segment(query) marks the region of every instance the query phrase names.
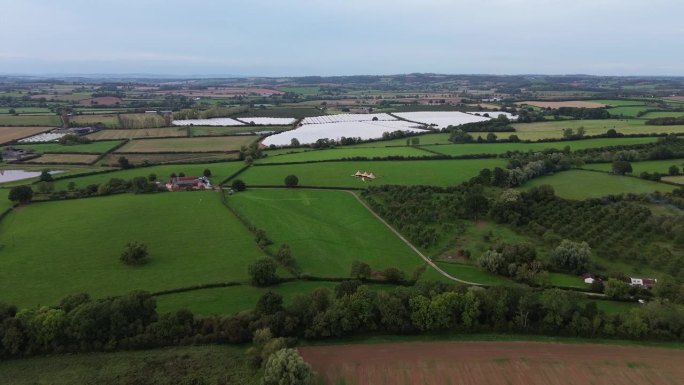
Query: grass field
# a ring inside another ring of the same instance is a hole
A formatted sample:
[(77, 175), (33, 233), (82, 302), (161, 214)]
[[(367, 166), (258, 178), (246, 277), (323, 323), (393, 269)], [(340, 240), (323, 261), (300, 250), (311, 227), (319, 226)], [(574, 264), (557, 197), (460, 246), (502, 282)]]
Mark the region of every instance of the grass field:
[(55, 188), (58, 190), (65, 190), (70, 182), (75, 182), (77, 187), (84, 187), (91, 184), (98, 184), (107, 182), (112, 178), (118, 178), (126, 180), (141, 176), (147, 177), (151, 174), (156, 174), (159, 180), (167, 180), (172, 173), (183, 173), (187, 176), (200, 176), (205, 169), (209, 169), (212, 174), (211, 178), (212, 183), (217, 184), (221, 182), (229, 176), (236, 172), (244, 166), (244, 162), (227, 162), (223, 163), (189, 164), (160, 165), (156, 166), (135, 168), (131, 169), (86, 176), (77, 178), (72, 178), (55, 181)]
[[(464, 263), (450, 262), (435, 262), (439, 267), (453, 277), (467, 281), (487, 285), (514, 285), (515, 283), (507, 278), (483, 270), (474, 265)], [(449, 283), (455, 283), (455, 282), (443, 276), (435, 270), (430, 267), (421, 277), (421, 281), (429, 281), (436, 280)]]
[(635, 138), (605, 138), (570, 141), (531, 143), (493, 143), (461, 144), (422, 146), (426, 149), (448, 155), (458, 156), (459, 155), (482, 154), (498, 154), (505, 153), (509, 151), (518, 151), (522, 152), (533, 151), (542, 151), (548, 149), (554, 149), (561, 150), (568, 146), (574, 151), (584, 149), (623, 145), (632, 145), (656, 142), (657, 138), (653, 137), (639, 137)]
[[(238, 177), (243, 180), (249, 185), (284, 185), (284, 179), (287, 175), (294, 174), (299, 177), (299, 185), (306, 186), (337, 187), (352, 187), (363, 188), (371, 184), (424, 185), (449, 186), (457, 185), (477, 175), (484, 168), (505, 167), (506, 163), (505, 159), (477, 159), (473, 160), (430, 160), (408, 161), (352, 161), (330, 162), (323, 164), (271, 165), (253, 166)], [(378, 178), (373, 181), (366, 181), (350, 176), (357, 171), (373, 172)]]
[(61, 118), (56, 115), (21, 115), (17, 116), (11, 115), (0, 115), (0, 126), (52, 126), (54, 127), (62, 125)]
[(592, 135), (605, 134), (608, 129), (615, 129), (617, 132), (625, 134), (635, 134), (684, 133), (684, 126), (650, 126), (644, 125), (645, 120), (641, 119), (606, 119), (604, 120), (582, 120), (554, 121), (530, 123), (516, 123), (511, 125), (519, 132), (511, 134), (516, 134), (522, 139), (533, 139), (530, 137), (523, 137), (523, 135), (534, 135), (538, 138), (551, 137), (560, 137), (564, 128), (571, 128), (576, 129), (580, 127), (584, 127), (586, 131), (587, 135)]
[(187, 127), (167, 127), (165, 128), (130, 129), (110, 129), (102, 130), (88, 135), (86, 136), (92, 140), (105, 140), (128, 139), (153, 138), (160, 137), (187, 137)]
[(235, 126), (231, 127), (209, 126), (194, 126), (190, 128), (193, 136), (221, 136), (248, 133), (260, 132), (277, 131), (275, 132), (285, 131), (292, 128), (289, 126)]
[(101, 164), (106, 164), (114, 166), (118, 166), (118, 160), (121, 156), (125, 156), (132, 165), (142, 165), (147, 161), (148, 163), (159, 164), (206, 162), (222, 160), (225, 161), (238, 160), (239, 153), (154, 153), (132, 154), (120, 153), (114, 152), (104, 157)]
[[(678, 167), (681, 171), (684, 166), (684, 159), (669, 159), (665, 160), (644, 161), (636, 162), (630, 162), (633, 170), (632, 175), (638, 175), (643, 172), (647, 172), (652, 173), (657, 172), (663, 174), (668, 174), (669, 167), (674, 165)], [(593, 163), (584, 165), (583, 168), (592, 170), (607, 171), (612, 171), (612, 163)]]
[(684, 117), (684, 111), (659, 111), (655, 112), (650, 112), (640, 117), (643, 119), (651, 119), (667, 117)]
[(63, 145), (59, 143), (45, 143), (41, 144), (19, 145), (13, 147), (32, 149), (39, 153), (43, 153), (47, 152), (52, 153), (61, 153), (65, 152), (70, 153), (105, 153), (121, 143), (123, 141), (98, 141), (87, 144), (67, 145)]
[[(440, 144), (452, 144), (448, 141), (450, 134), (448, 133), (433, 133), (429, 134), (419, 135), (414, 138), (419, 138), (419, 145)], [(411, 138), (403, 138), (401, 139), (395, 139), (384, 141), (379, 141), (363, 143), (355, 145), (349, 146), (347, 148), (368, 147), (374, 147), (397, 146), (406, 146), (406, 140)]]
[(615, 99), (603, 99), (599, 100), (591, 100), (594, 102), (605, 104), (612, 107), (631, 106), (636, 106), (645, 104), (644, 101), (640, 100), (635, 100)]
[(42, 133), (51, 129), (50, 127), (0, 127), (0, 144), (7, 143), (19, 139), (37, 134)]
[(354, 260), (366, 261), (374, 271), (392, 267), (399, 268), (409, 274), (417, 267), (423, 264), (422, 260), (348, 192), (335, 191), (277, 189), (259, 189), (237, 194), (228, 198), (229, 204), (245, 216), (257, 227), (265, 230), (268, 235), (275, 243), (274, 248), (286, 242), (291, 247), (293, 255), (304, 273), (317, 276), (334, 277), (345, 277), (349, 275), (351, 264)]
[(34, 163), (63, 163), (86, 164), (91, 164), (96, 161), (99, 155), (93, 154), (80, 154), (58, 153), (54, 154), (48, 153), (36, 158), (28, 160), (27, 162)]
[[(0, 223), (0, 239), (4, 257), (0, 259), (0, 290), (3, 301), (23, 307), (42, 304), (53, 305), (66, 295), (76, 292), (87, 292), (96, 297), (116, 295), (135, 289), (142, 289), (151, 291), (189, 286), (197, 284), (247, 279), (247, 265), (261, 254), (248, 230), (222, 204), (216, 192), (181, 192), (146, 195), (121, 195), (78, 200), (33, 204), (14, 211)], [(133, 240), (142, 241), (148, 245), (151, 257), (149, 263), (143, 266), (133, 267), (122, 264), (118, 258), (126, 243)]]
[(671, 185), (645, 180), (639, 178), (613, 175), (598, 172), (579, 170), (571, 170), (554, 174), (554, 175), (537, 178), (525, 184), (522, 189), (526, 190), (536, 186), (545, 185), (549, 185), (553, 187), (557, 196), (569, 199), (578, 199), (595, 198), (613, 194), (628, 193), (650, 193), (655, 191), (668, 192), (673, 190), (677, 187)]
[(291, 282), (265, 288), (261, 288), (247, 285), (199, 290), (160, 296), (156, 297), (159, 312), (172, 312), (181, 309), (187, 309), (198, 315), (233, 314), (254, 309), (258, 300), (264, 293), (271, 291), (280, 294), (287, 306), (296, 295), (310, 293), (321, 287), (325, 287), (333, 291), (337, 283), (329, 282), (312, 282), (300, 281), (298, 282)]
[[(0, 114), (9, 114), (9, 109), (14, 109), (16, 114), (30, 114), (51, 113), (50, 108), (38, 107), (17, 107), (13, 108), (9, 107), (0, 107)], [(1, 92), (0, 95), (4, 95)]]
[(620, 115), (626, 117), (637, 117), (640, 112), (653, 108), (653, 107), (644, 104), (642, 105), (622, 106), (608, 109), (608, 112), (612, 115)]
[(320, 150), (301, 152), (292, 154), (288, 154), (269, 156), (258, 161), (260, 163), (274, 163), (297, 162), (328, 160), (333, 160), (345, 158), (362, 157), (370, 158), (375, 157), (404, 156), (405, 157), (423, 157), (434, 156), (435, 154), (413, 147), (382, 147), (374, 148), (362, 147), (357, 148), (339, 147), (334, 149)]
[(117, 114), (86, 114), (84, 115), (75, 115), (70, 118), (70, 122), (78, 124), (82, 126), (87, 125), (93, 125), (99, 123), (103, 124), (106, 128), (119, 128), (119, 122)]
[(7, 385), (64, 385), (87, 384), (110, 385), (137, 384), (154, 385), (209, 384), (254, 385), (259, 384), (256, 373), (251, 369), (245, 359), (245, 346), (213, 345), (211, 346), (200, 346), (178, 347), (139, 351), (126, 351), (111, 353), (93, 353), (57, 355), (10, 360), (0, 362), (0, 383)]
[(242, 136), (218, 137), (173, 138), (159, 139), (132, 140), (118, 151), (121, 152), (204, 152), (210, 151), (225, 152), (238, 151), (242, 145), (247, 145), (257, 139), (257, 136), (251, 136), (246, 135)]

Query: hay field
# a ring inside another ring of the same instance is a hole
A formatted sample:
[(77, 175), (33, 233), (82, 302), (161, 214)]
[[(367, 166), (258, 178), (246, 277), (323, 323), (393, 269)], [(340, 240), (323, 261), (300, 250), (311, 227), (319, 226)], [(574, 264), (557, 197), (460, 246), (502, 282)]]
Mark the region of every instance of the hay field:
[(317, 346), (299, 347), (300, 353), (318, 374), (319, 383), (330, 385), (345, 384), (367, 385), (402, 384), (449, 384), (470, 385), (493, 384), (528, 385), (584, 385), (681, 384), (684, 377), (684, 350), (644, 347), (632, 347), (590, 344), (569, 344), (534, 342), (405, 342), (372, 344)]
[(11, 142), (22, 138), (31, 136), (45, 132), (52, 129), (51, 127), (0, 127), (0, 144)]
[(105, 140), (128, 139), (150, 138), (165, 137), (183, 137), (187, 136), (187, 128), (166, 127), (168, 128), (127, 129), (111, 129), (103, 130), (87, 135), (88, 138), (92, 140)]
[(163, 152), (230, 152), (239, 151), (242, 146), (247, 145), (258, 139), (258, 136), (253, 136), (245, 135), (243, 136), (205, 137), (181, 138), (155, 139), (133, 140), (119, 149), (118, 152), (142, 152), (146, 153)]

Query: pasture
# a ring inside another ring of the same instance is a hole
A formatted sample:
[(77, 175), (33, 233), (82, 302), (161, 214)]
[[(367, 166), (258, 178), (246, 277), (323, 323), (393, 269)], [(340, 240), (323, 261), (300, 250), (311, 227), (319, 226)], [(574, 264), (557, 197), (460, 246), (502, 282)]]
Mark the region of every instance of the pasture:
[(20, 115), (16, 116), (12, 115), (0, 115), (0, 126), (50, 126), (54, 127), (61, 126), (62, 122), (60, 117), (56, 115)]
[(282, 244), (288, 244), (303, 273), (316, 276), (333, 277), (349, 277), (352, 262), (356, 260), (368, 263), (375, 272), (390, 267), (395, 267), (409, 274), (425, 262), (374, 216), (349, 192), (294, 189), (254, 189), (228, 197), (228, 204), (243, 215), (258, 228), (265, 230), (271, 240), (275, 243), (274, 250)]
[(94, 154), (83, 154), (61, 153), (46, 153), (37, 158), (34, 158), (27, 161), (27, 163), (34, 163), (57, 164), (61, 163), (82, 164), (91, 164), (95, 162), (100, 155)]
[[(501, 159), (470, 159), (468, 160), (430, 160), (408, 161), (350, 161), (330, 162), (323, 164), (267, 165), (253, 166), (237, 178), (244, 180), (249, 185), (257, 186), (272, 185), (283, 186), (285, 176), (292, 174), (298, 175), (300, 186), (340, 187), (345, 188), (349, 187), (364, 188), (370, 185), (394, 184), (399, 185), (421, 185), (452, 186), (457, 185), (477, 175), (484, 168), (506, 167), (507, 160)], [(373, 172), (378, 178), (372, 181), (366, 181), (350, 176), (358, 171)]]
[(612, 108), (608, 109), (608, 112), (612, 115), (618, 115), (626, 117), (637, 117), (640, 112), (653, 108), (654, 107), (644, 104), (642, 105), (638, 105), (624, 106)]
[(605, 196), (626, 193), (633, 193), (637, 194), (650, 193), (657, 191), (665, 192), (669, 192), (677, 188), (671, 185), (642, 179), (634, 177), (611, 175), (605, 173), (581, 170), (570, 170), (534, 179), (524, 184), (521, 189), (526, 190), (536, 186), (545, 185), (550, 185), (554, 190), (556, 195), (563, 198), (580, 200), (590, 198), (597, 198)]
[(56, 190), (65, 190), (70, 182), (74, 182), (78, 188), (86, 187), (91, 184), (99, 184), (107, 182), (112, 178), (118, 178), (128, 180), (141, 176), (147, 177), (151, 174), (155, 174), (159, 180), (166, 181), (172, 173), (183, 173), (188, 176), (200, 176), (206, 168), (212, 172), (211, 181), (215, 184), (219, 183), (237, 171), (244, 166), (244, 162), (226, 162), (224, 163), (189, 164), (167, 165), (162, 165), (147, 167), (142, 167), (98, 174), (75, 178), (70, 178), (56, 181), (55, 186)]
[(589, 108), (601, 108), (607, 105), (598, 101), (571, 100), (572, 101), (528, 101), (516, 102), (516, 104), (521, 105), (526, 105), (538, 107), (543, 108), (547, 108), (556, 109), (562, 107)]
[(257, 162), (266, 164), (275, 163), (316, 161), (325, 160), (333, 160), (346, 158), (361, 157), (371, 158), (376, 157), (402, 156), (407, 157), (421, 157), (434, 156), (435, 154), (425, 151), (415, 147), (380, 147), (376, 148), (364, 147), (351, 148), (346, 146), (333, 149), (317, 150), (271, 156), (269, 156), (261, 159)]
[(168, 127), (164, 128), (131, 129), (110, 129), (98, 131), (85, 136), (92, 140), (106, 140), (129, 139), (154, 138), (163, 137), (183, 137), (188, 136), (188, 129), (183, 127)]
[[(33, 204), (15, 210), (0, 222), (0, 242), (3, 246), (3, 256), (0, 260), (0, 290), (3, 294), (3, 301), (24, 307), (39, 305), (55, 305), (65, 295), (86, 291), (96, 298), (121, 294), (136, 289), (152, 291), (182, 287), (205, 283), (247, 280), (247, 265), (261, 254), (254, 242), (252, 234), (222, 204), (217, 193), (209, 192), (163, 193), (147, 195), (126, 194), (88, 199)], [(135, 240), (143, 242), (149, 247), (150, 261), (146, 265), (134, 267), (121, 263), (118, 258), (126, 243)]]
[(265, 287), (256, 287), (249, 285), (244, 285), (219, 288), (205, 289), (158, 296), (156, 298), (159, 313), (174, 312), (180, 309), (187, 309), (196, 314), (202, 315), (233, 314), (248, 310), (252, 310), (260, 297), (266, 292), (271, 291), (283, 296), (285, 305), (289, 304), (297, 295), (310, 293), (319, 288), (327, 288), (333, 291), (337, 283), (333, 282), (307, 281), (286, 282), (275, 286)]
[(584, 127), (587, 135), (593, 135), (604, 134), (610, 129), (615, 129), (617, 132), (625, 134), (652, 134), (675, 133), (684, 133), (684, 126), (649, 126), (644, 124), (646, 120), (640, 119), (606, 119), (602, 120), (583, 120), (555, 121), (528, 123), (515, 123), (511, 125), (519, 132), (509, 133), (518, 135), (522, 139), (529, 139), (522, 136), (531, 133), (540, 138), (549, 137), (553, 138), (562, 136), (562, 130), (565, 128), (572, 128), (575, 130), (580, 127)]
[[(448, 133), (428, 133), (421, 135), (415, 136), (419, 141), (419, 145), (442, 144), (450, 144), (449, 138), (450, 134)], [(413, 138), (405, 138), (388, 140), (384, 141), (368, 142), (350, 146), (348, 147), (374, 147), (397, 146), (405, 146), (407, 141)]]
[(117, 114), (102, 114), (98, 115), (94, 114), (88, 114), (84, 115), (75, 115), (70, 118), (70, 122), (75, 123), (81, 126), (90, 125), (101, 124), (108, 128), (119, 128), (119, 122)]
[(636, 137), (634, 138), (604, 138), (569, 141), (531, 143), (484, 143), (462, 144), (423, 146), (423, 148), (440, 153), (453, 156), (479, 154), (498, 154), (516, 151), (524, 152), (531, 151), (541, 151), (549, 149), (563, 150), (567, 145), (573, 151), (585, 149), (613, 146), (632, 145), (656, 142), (657, 138), (653, 137)]
[(362, 344), (299, 347), (299, 352), (318, 374), (318, 383), (333, 384), (381, 385), (386, 384), (489, 384), (538, 385), (551, 383), (559, 385), (604, 384), (622, 385), (633, 384), (678, 384), (684, 376), (684, 367), (680, 364), (684, 357), (682, 350), (648, 347), (587, 344), (570, 344), (535, 342), (504, 342), (500, 341), (484, 342), (417, 342)]
[(651, 119), (669, 117), (684, 117), (684, 111), (679, 110), (681, 111), (662, 111), (650, 112), (646, 114), (641, 116), (642, 119)]
[(99, 141), (86, 144), (64, 145), (57, 143), (47, 143), (24, 145), (18, 145), (13, 147), (19, 148), (34, 149), (36, 152), (43, 153), (105, 153), (121, 143), (123, 141)]
[(207, 137), (179, 138), (132, 140), (127, 144), (120, 148), (117, 152), (137, 152), (144, 153), (167, 152), (235, 152), (240, 150), (241, 146), (247, 145), (259, 138), (257, 136), (242, 135), (244, 136)]
[(115, 166), (119, 166), (118, 159), (122, 156), (126, 157), (132, 165), (144, 165), (145, 163), (160, 164), (172, 163), (205, 162), (224, 160), (225, 161), (238, 160), (238, 153), (144, 153), (140, 154), (120, 153), (115, 152), (104, 157), (101, 163)]
[[(634, 162), (630, 162), (633, 170), (632, 174), (637, 176), (643, 172), (647, 172), (652, 173), (657, 172), (661, 174), (668, 174), (668, 170), (670, 166), (677, 166), (681, 170), (684, 166), (684, 159), (669, 159), (665, 160), (644, 161)], [(593, 170), (612, 172), (612, 163), (593, 163), (584, 165), (583, 168)]]
[(191, 136), (221, 136), (243, 134), (261, 132), (269, 132), (273, 131), (278, 132), (290, 129), (290, 126), (235, 126), (231, 127), (211, 126), (194, 126), (190, 128)]
[(8, 143), (13, 141), (45, 132), (51, 129), (51, 127), (0, 127), (0, 144)]

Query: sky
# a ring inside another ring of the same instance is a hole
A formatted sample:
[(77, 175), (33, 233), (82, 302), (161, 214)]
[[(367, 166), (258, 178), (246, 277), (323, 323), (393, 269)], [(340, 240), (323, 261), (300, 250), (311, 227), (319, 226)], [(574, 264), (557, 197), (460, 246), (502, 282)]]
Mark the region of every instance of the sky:
[(391, 74), (423, 72), (454, 74), (582, 74), (605, 75), (684, 75), (684, 1), (678, 0), (246, 0), (0, 0), (0, 74), (116, 74), (272, 76)]

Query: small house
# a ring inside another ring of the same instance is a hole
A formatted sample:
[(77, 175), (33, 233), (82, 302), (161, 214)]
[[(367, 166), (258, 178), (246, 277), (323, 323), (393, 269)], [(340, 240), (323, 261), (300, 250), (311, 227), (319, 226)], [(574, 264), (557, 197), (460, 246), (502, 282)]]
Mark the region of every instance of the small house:
[(193, 176), (186, 177), (174, 177), (165, 185), (169, 191), (175, 191), (191, 189), (211, 189), (212, 187), (211, 183), (208, 178), (203, 176), (199, 177)]
[(645, 278), (632, 277), (628, 278), (628, 283), (632, 286), (637, 286), (649, 289), (652, 289), (653, 287), (657, 283), (657, 279), (651, 278)]

